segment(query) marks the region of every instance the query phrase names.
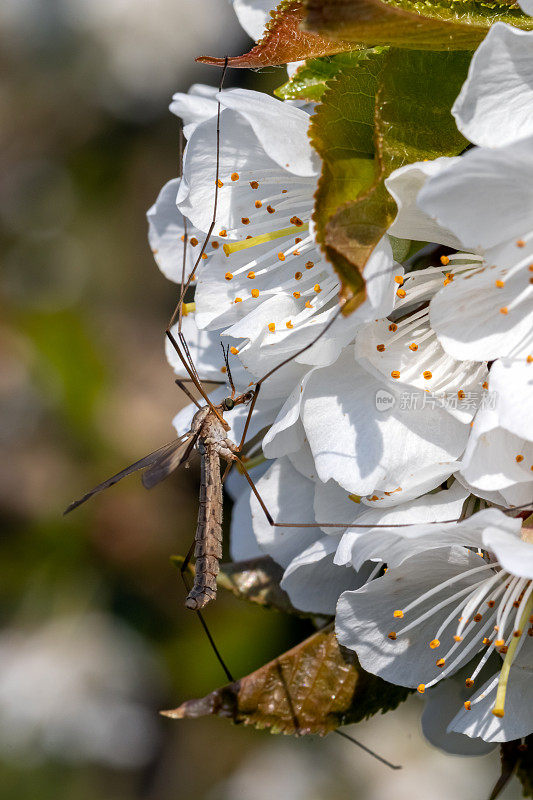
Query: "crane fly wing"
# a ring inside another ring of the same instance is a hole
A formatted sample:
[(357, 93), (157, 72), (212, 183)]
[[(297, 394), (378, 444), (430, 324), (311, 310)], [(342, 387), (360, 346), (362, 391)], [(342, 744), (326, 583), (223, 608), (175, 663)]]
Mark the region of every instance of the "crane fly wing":
[[(64, 513), (67, 514), (85, 502), (96, 494), (112, 486), (125, 477), (139, 470), (151, 467), (167, 460), (169, 457), (178, 453), (182, 454), (186, 451), (188, 456), (197, 438), (195, 434), (189, 432), (165, 445), (141, 459), (135, 462), (115, 475), (109, 478), (92, 489), (81, 498), (75, 501), (68, 506)], [(174, 468), (178, 466), (182, 459), (179, 459)], [(168, 470), (165, 474), (169, 474)]]
[(195, 444), (199, 433), (193, 434), (189, 433), (182, 437), (175, 442), (176, 447), (162, 454), (142, 475), (142, 482), (144, 487), (148, 489), (152, 488), (167, 477), (167, 476), (188, 459)]

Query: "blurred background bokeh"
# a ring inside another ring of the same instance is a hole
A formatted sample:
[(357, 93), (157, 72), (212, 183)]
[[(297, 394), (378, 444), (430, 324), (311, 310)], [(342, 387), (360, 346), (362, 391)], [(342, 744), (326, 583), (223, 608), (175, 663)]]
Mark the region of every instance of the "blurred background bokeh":
[[(195, 528), (197, 473), (191, 468), (148, 493), (134, 477), (65, 520), (60, 513), (70, 501), (99, 480), (172, 438), (171, 420), (182, 401), (164, 357), (162, 332), (173, 305), (175, 289), (158, 273), (147, 245), (145, 213), (165, 181), (177, 174), (178, 123), (167, 110), (171, 95), (195, 82), (217, 84), (219, 74), (194, 62), (194, 55), (240, 53), (250, 45), (227, 0), (0, 0), (0, 235), (1, 243), (0, 492), (1, 535), (0, 548), (0, 800), (160, 800), (373, 799), (423, 797), (474, 799), (486, 796), (497, 773), (497, 759), (468, 760), (445, 757), (424, 743), (418, 730), (419, 702), (415, 697), (400, 712), (359, 725), (356, 736), (405, 768), (393, 774), (337, 736), (326, 740), (277, 738), (215, 719), (175, 722), (156, 713), (225, 682), (196, 617), (183, 609), (184, 592), (168, 556), (187, 551)], [(206, 613), (216, 640), (235, 675), (244, 675), (303, 638), (308, 626), (223, 595)], [(257, 73), (231, 71), (226, 83), (269, 91), (284, 80), (280, 69)], [(520, 789), (512, 784), (503, 797), (518, 798)]]

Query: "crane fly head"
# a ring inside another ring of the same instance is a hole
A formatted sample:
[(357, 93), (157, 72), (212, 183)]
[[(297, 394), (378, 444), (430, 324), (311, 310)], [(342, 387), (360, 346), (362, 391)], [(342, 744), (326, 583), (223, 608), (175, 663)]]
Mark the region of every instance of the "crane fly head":
[(228, 397), (223, 401), (222, 405), (225, 410), (229, 410), (233, 409), (236, 405), (248, 405), (251, 401), (253, 397), (253, 391), (248, 391), (241, 394), (236, 397)]

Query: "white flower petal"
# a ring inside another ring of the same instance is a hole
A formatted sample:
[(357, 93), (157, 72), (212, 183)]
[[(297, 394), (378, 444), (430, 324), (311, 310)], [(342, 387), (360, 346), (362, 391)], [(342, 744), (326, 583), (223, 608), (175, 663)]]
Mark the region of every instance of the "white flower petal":
[[(147, 212), (149, 227), (148, 237), (150, 246), (158, 267), (167, 278), (175, 282), (181, 282), (183, 264), (183, 250), (184, 244), (182, 240), (185, 231), (183, 214), (177, 209), (176, 200), (180, 183), (180, 178), (168, 181), (162, 188), (154, 204)], [(189, 275), (194, 265), (195, 259), (194, 249), (189, 246), (186, 253), (185, 275)], [(187, 233), (189, 237), (202, 237), (198, 230), (189, 225)]]
[[(337, 606), (336, 631), (339, 642), (349, 648), (355, 650), (364, 669), (397, 684), (411, 687), (427, 683), (440, 673), (435, 663), (439, 653), (428, 646), (440, 624), (449, 613), (449, 608), (442, 609), (403, 635), (399, 635), (405, 620), (394, 619), (393, 611), (403, 608), (426, 591), (429, 585), (437, 584), (459, 575), (479, 563), (480, 559), (464, 548), (456, 547), (421, 554), (388, 571), (383, 577), (373, 581), (356, 591), (345, 592), (340, 598)], [(476, 582), (476, 576), (464, 575), (453, 586), (452, 593)], [(417, 617), (434, 606), (431, 598), (418, 606), (411, 614)], [(398, 637), (394, 642), (388, 636), (389, 632), (398, 630)]]
[(531, 470), (533, 463), (533, 443), (516, 436), (501, 426), (496, 412), (487, 408), (479, 410), (474, 422), (463, 458), (463, 466), (460, 472), (475, 491), (478, 487), (482, 492), (499, 492), (505, 497), (509, 488), (518, 485), (526, 487), (526, 502), (532, 496), (533, 482), (533, 474)]
[(531, 137), (498, 149), (475, 148), (469, 151), (447, 169), (426, 182), (418, 196), (418, 205), (440, 225), (450, 230), (462, 243), (464, 248), (476, 252), (485, 250), (512, 238), (521, 239), (532, 229), (533, 207), (533, 147)]
[(386, 187), (398, 205), (398, 214), (387, 232), (399, 238), (421, 241), (436, 242), (455, 248), (461, 248), (460, 241), (448, 230), (437, 224), (435, 220), (417, 205), (417, 196), (429, 178), (442, 172), (461, 159), (455, 158), (442, 157), (431, 161), (424, 161), (410, 164), (393, 171), (385, 181)]
[[(454, 280), (439, 290), (430, 302), (430, 321), (444, 350), (455, 358), (482, 361), (507, 356), (528, 355), (533, 349), (533, 293), (531, 289), (529, 264), (532, 258), (513, 242), (505, 248), (505, 252), (489, 254), (494, 261), (489, 267), (484, 265), (476, 272), (467, 272), (463, 275), (455, 275)], [(509, 248), (516, 259), (513, 267), (509, 268), (505, 262), (509, 260)]]
[(533, 134), (533, 118), (530, 112), (533, 101), (533, 34), (497, 21), (490, 29), (486, 37), (475, 52), (470, 65), (468, 77), (452, 109), (459, 130), (474, 144), (487, 147), (499, 147)]
[(440, 682), (426, 693), (426, 702), (421, 721), (422, 730), (424, 735), (432, 745), (452, 755), (479, 756), (491, 752), (496, 745), (486, 742), (480, 738), (471, 738), (461, 734), (447, 731), (448, 726), (466, 700), (470, 699), (472, 695), (472, 689), (468, 689), (465, 685), (465, 680), (471, 672), (467, 669)]
[(449, 462), (440, 462), (433, 465), (426, 466), (412, 475), (409, 486), (400, 491), (386, 492), (376, 491), (370, 496), (363, 497), (361, 502), (366, 506), (374, 508), (387, 508), (405, 504), (409, 501), (424, 496), (424, 502), (430, 502), (432, 496), (425, 497), (430, 492), (440, 486), (454, 471), (462, 466), (462, 461), (451, 461)]
[[(533, 729), (533, 704), (531, 694), (533, 683), (533, 642), (529, 636), (510, 670), (505, 700), (505, 715), (501, 718), (492, 714), (496, 695), (497, 677), (490, 679), (473, 698), (470, 710), (461, 709), (449, 725), (449, 730), (464, 734), (471, 737), (480, 737), (489, 742), (501, 742), (519, 739), (530, 734)], [(485, 695), (479, 702), (475, 702), (476, 698)]]
[[(310, 378), (304, 393), (302, 419), (320, 478), (324, 483), (332, 478), (348, 491), (365, 496), (376, 490), (395, 491), (412, 486), (412, 479), (425, 465), (429, 466), (458, 458), (464, 447), (468, 434), (468, 427), (459, 423), (443, 410), (436, 408), (424, 408), (413, 411), (402, 409), (395, 389), (380, 382), (355, 363), (348, 347), (333, 366), (315, 371)], [(376, 394), (379, 390), (392, 394), (395, 404), (386, 411), (376, 409)]]
[[(282, 458), (275, 461), (267, 472), (257, 483), (257, 489), (275, 522), (313, 522), (313, 505), (314, 483), (298, 473), (287, 458)], [(250, 499), (253, 520), (254, 532), (260, 547), (276, 561), (285, 567), (306, 548), (322, 536), (320, 528), (309, 528), (289, 527), (277, 528), (270, 525), (256, 498), (252, 495)]]
[[(357, 524), (367, 524), (368, 528), (353, 532), (347, 530), (341, 544), (347, 554), (351, 546), (350, 557), (355, 568), (359, 568), (367, 560), (382, 559), (390, 566), (397, 566), (416, 554), (456, 544), (478, 547), (482, 544), (481, 536), (486, 525), (500, 522), (500, 516), (507, 525), (507, 517), (494, 509), (483, 511), (460, 523), (448, 522), (459, 519), (467, 493), (456, 481), (451, 488), (390, 509), (364, 509), (357, 519)], [(515, 530), (518, 526), (513, 520), (505, 530)], [(390, 528), (372, 527), (390, 524)], [(407, 527), (393, 527), (403, 524)]]
[(493, 553), (503, 568), (512, 574), (527, 578), (533, 579), (533, 542), (521, 540), (517, 534), (518, 533), (493, 526), (495, 527), (487, 527), (483, 534), (483, 541), (486, 549)]
[(230, 89), (218, 95), (226, 108), (232, 109), (245, 117), (268, 155), (281, 166), (300, 176), (314, 176), (320, 173), (320, 161), (308, 138), (309, 116), (306, 112), (292, 105), (276, 99), (264, 93), (243, 89)]
[(267, 23), (270, 19), (270, 10), (276, 7), (274, 0), (233, 0), (233, 6), (239, 22), (246, 32), (254, 41), (258, 41), (263, 35)]
[(184, 127), (184, 135), (188, 139), (198, 124), (211, 117), (217, 115), (218, 108), (218, 104), (216, 96), (219, 90), (215, 87), (199, 84), (193, 84), (187, 93), (177, 93), (173, 95), (172, 102), (169, 107), (170, 111), (182, 119)]
[[(234, 503), (231, 514), (230, 545), (230, 555), (232, 560), (237, 561), (250, 559), (260, 556), (265, 556), (254, 534), (250, 502), (250, 488), (244, 477), (234, 468), (230, 473), (224, 488), (234, 497)], [(256, 483), (265, 472), (268, 465), (261, 465), (249, 472)]]
[(292, 560), (285, 571), (280, 585), (288, 594), (294, 606), (302, 611), (330, 615), (334, 614), (338, 598), (344, 591), (358, 588), (363, 584), (369, 571), (362, 575), (357, 575), (353, 569), (335, 565), (333, 559), (338, 537), (326, 536), (312, 544)]

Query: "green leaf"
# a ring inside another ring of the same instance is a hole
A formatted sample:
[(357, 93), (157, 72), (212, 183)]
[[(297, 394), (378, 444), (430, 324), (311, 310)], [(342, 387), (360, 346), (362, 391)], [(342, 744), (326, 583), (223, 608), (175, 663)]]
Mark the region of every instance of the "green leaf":
[(305, 30), (336, 39), (370, 45), (389, 45), (410, 49), (455, 50), (474, 49), (484, 37), (489, 27), (497, 21), (503, 21), (525, 30), (533, 29), (533, 19), (522, 12), (516, 3), (511, 0), (501, 0), (497, 2), (484, 2), (472, 0), (377, 0), (305, 0), (306, 12), (304, 23)]
[(362, 58), (366, 56), (367, 50), (349, 52), (327, 57), (307, 60), (296, 72), (290, 80), (275, 90), (274, 94), (282, 100), (299, 99), (311, 102), (320, 100), (326, 88), (326, 81), (331, 80), (342, 70), (354, 68)]
[(360, 666), (354, 653), (339, 646), (331, 625), (249, 675), (212, 692), (204, 698), (187, 701), (175, 709), (161, 713), (175, 719), (192, 718), (209, 715), (216, 715), (259, 728), (268, 728), (274, 733), (297, 734), (325, 734), (343, 725), (360, 721), (376, 713), (391, 710), (406, 699), (412, 690), (390, 684), (378, 677), (365, 672)]
[(310, 134), (312, 143), (322, 158), (323, 166), (319, 181), (313, 218), (319, 242), (338, 273), (343, 285), (343, 297), (350, 301), (344, 309), (352, 311), (365, 297), (362, 271), (373, 249), (394, 218), (396, 210), (394, 201), (385, 189), (384, 180), (393, 170), (414, 161), (459, 154), (468, 143), (457, 130), (450, 109), (466, 76), (470, 57), (464, 52), (441, 53), (392, 49), (366, 53), (354, 70), (342, 72), (329, 82), (311, 123)]

